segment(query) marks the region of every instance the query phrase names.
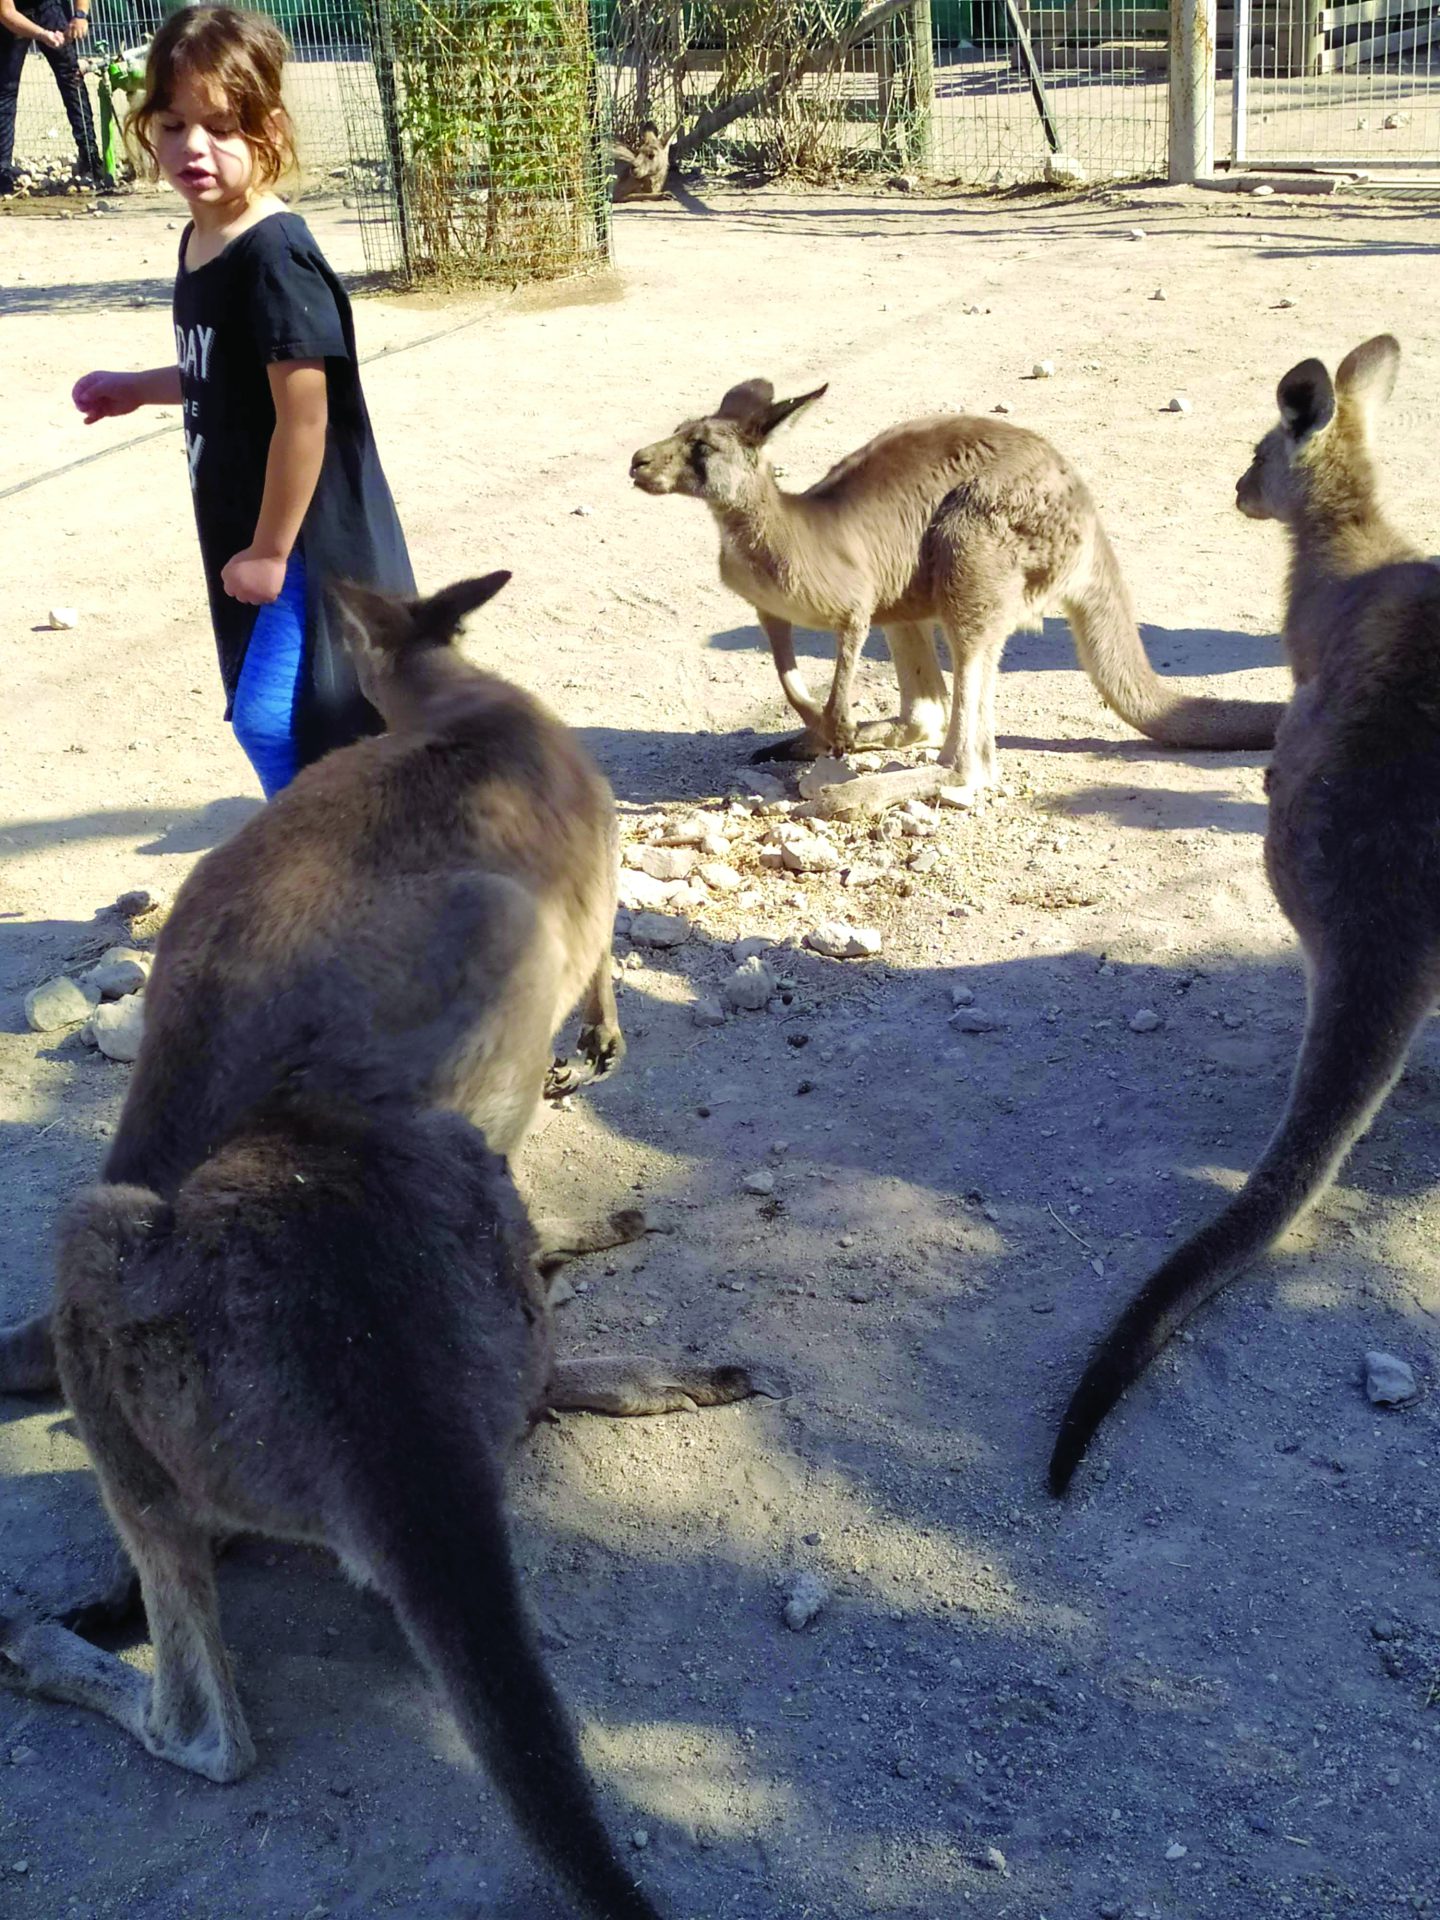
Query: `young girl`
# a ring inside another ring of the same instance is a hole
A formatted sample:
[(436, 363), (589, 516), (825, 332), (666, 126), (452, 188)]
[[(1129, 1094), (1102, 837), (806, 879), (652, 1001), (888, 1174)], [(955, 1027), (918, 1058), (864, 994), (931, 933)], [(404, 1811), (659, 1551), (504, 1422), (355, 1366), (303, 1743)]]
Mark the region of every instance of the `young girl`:
[(402, 532), (378, 458), (362, 394), (349, 300), (307, 228), (269, 189), (294, 165), (293, 133), (280, 96), (286, 41), (268, 18), (222, 6), (189, 6), (167, 18), (151, 44), (144, 92), (129, 129), (157, 171), (185, 200), (192, 216), (181, 239), (174, 305), (177, 365), (136, 373), (92, 372), (75, 384), (73, 398), (88, 424), (148, 405), (181, 405), (195, 511), (228, 714), (268, 798), (319, 755), (382, 726), (361, 693), (327, 600), (326, 582), (339, 577), (406, 592), (415, 588)]

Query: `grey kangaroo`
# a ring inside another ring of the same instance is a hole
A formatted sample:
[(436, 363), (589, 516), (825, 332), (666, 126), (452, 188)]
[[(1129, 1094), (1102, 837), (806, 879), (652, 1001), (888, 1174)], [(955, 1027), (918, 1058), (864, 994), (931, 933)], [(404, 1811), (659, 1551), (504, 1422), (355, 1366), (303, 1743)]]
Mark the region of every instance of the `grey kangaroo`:
[(1395, 339), (1382, 334), (1350, 352), (1332, 380), (1318, 359), (1305, 360), (1278, 385), (1279, 424), (1261, 440), (1236, 492), (1241, 512), (1285, 524), (1291, 555), (1286, 635), (1298, 689), (1279, 730), (1270, 771), (1266, 864), (1276, 898), (1300, 938), (1307, 975), (1307, 1020), (1288, 1103), (1264, 1155), (1235, 1199), (1159, 1268), (1099, 1344), (1066, 1409), (1050, 1463), (1050, 1488), (1063, 1493), (1100, 1421), (1185, 1319), (1266, 1248), (1327, 1185), (1398, 1079), (1412, 1040), (1440, 996), (1440, 575), (1388, 525), (1379, 508), (1371, 442), (1374, 413), (1392, 392), (1400, 354)]
[[(720, 533), (720, 578), (753, 607), (768, 639), (786, 697), (804, 722), (804, 732), (765, 752), (811, 756), (861, 747), (940, 746), (939, 769), (869, 777), (825, 790), (825, 805), (854, 812), (948, 783), (968, 797), (997, 782), (994, 703), (1000, 657), (1011, 632), (1058, 606), (1071, 624), (1082, 665), (1106, 703), (1139, 731), (1168, 746), (1253, 748), (1272, 745), (1282, 705), (1181, 696), (1163, 686), (1148, 662), (1116, 559), (1083, 480), (1053, 447), (1034, 432), (991, 418), (944, 414), (896, 426), (847, 456), (801, 494), (781, 490), (769, 466), (765, 445), (775, 429), (828, 389), (777, 402), (770, 382), (756, 378), (730, 389), (713, 415), (689, 421), (632, 457), (631, 479), (643, 492), (686, 494), (706, 501)], [(850, 687), (870, 625), (883, 627), (899, 683), (901, 710), (897, 720), (855, 722)], [(792, 630), (795, 623), (837, 634), (837, 660), (830, 694), (823, 707), (811, 696), (797, 665)], [(947, 726), (945, 683), (932, 636), (937, 621), (949, 645), (954, 681)]]
[[(189, 874), (161, 935), (146, 997), (146, 1032), (102, 1178), (173, 1197), (183, 1179), (276, 1089), (299, 1088), (320, 1098), (454, 1108), (479, 1125), (492, 1149), (508, 1158), (519, 1145), (543, 1093), (553, 1034), (584, 994), (579, 1062), (550, 1069), (550, 1091), (563, 1091), (609, 1072), (624, 1052), (609, 969), (617, 867), (613, 804), (607, 784), (569, 731), (525, 692), (465, 662), (451, 645), (466, 614), (491, 599), (510, 577), (503, 571), (452, 586), (428, 599), (396, 600), (352, 585), (337, 595), (362, 685), (389, 731), (320, 760)], [(44, 1391), (56, 1383), (47, 1315), (0, 1334), (0, 1391)]]
[(323, 1545), (393, 1605), (412, 1648), (442, 1687), (470, 1747), (485, 1761), (522, 1831), (592, 1920), (656, 1920), (657, 1910), (623, 1868), (605, 1830), (570, 1727), (541, 1662), (517, 1580), (503, 1508), (504, 1461), (513, 1442), (547, 1406), (583, 1406), (632, 1414), (735, 1401), (753, 1389), (742, 1370), (603, 1359), (556, 1365), (533, 1234), (504, 1162), (459, 1114), (347, 1103), (300, 1090), (275, 1097), (177, 1184), (170, 1199), (135, 1183), (94, 1186), (73, 1204), (60, 1232), (55, 1337), (61, 1377), (114, 1522), (139, 1573), (154, 1649), (153, 1679), (60, 1626), (0, 1619), (0, 1683), (108, 1714), (155, 1755), (220, 1783), (238, 1779), (255, 1759), (219, 1627), (212, 1540), (237, 1530)]

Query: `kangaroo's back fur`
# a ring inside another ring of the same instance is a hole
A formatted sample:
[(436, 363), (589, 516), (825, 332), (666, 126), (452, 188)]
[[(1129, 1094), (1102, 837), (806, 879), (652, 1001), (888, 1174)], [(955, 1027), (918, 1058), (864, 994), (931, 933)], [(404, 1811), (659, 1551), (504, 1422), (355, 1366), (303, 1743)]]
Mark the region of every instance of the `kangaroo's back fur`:
[(1440, 571), (1407, 557), (1414, 551), (1388, 528), (1378, 506), (1370, 447), (1373, 414), (1393, 386), (1400, 349), (1381, 335), (1348, 355), (1332, 381), (1319, 361), (1302, 362), (1279, 383), (1280, 425), (1262, 441), (1236, 492), (1242, 512), (1285, 522), (1292, 546), (1286, 633), (1300, 685), (1278, 733), (1270, 775), (1266, 859), (1272, 889), (1305, 948), (1308, 979), (1307, 1024), (1285, 1113), (1259, 1164), (1231, 1204), (1163, 1264), (1100, 1343), (1066, 1409), (1050, 1466), (1051, 1489), (1063, 1492), (1099, 1422), (1184, 1320), (1277, 1237), (1329, 1181), (1398, 1078), (1416, 1029), (1440, 999)]
[(71, 1661), (71, 1698), (127, 1719), (154, 1753), (223, 1781), (244, 1771), (253, 1755), (215, 1619), (209, 1538), (240, 1530), (324, 1545), (394, 1605), (410, 1643), (444, 1689), (469, 1745), (486, 1761), (520, 1827), (566, 1884), (580, 1910), (601, 1920), (652, 1920), (656, 1911), (623, 1869), (601, 1822), (572, 1732), (543, 1668), (518, 1585), (503, 1507), (504, 1464), (511, 1444), (543, 1406), (552, 1365), (548, 1321), (528, 1220), (503, 1163), (458, 1115), (352, 1108), (302, 1095), (272, 1103), (181, 1182), (171, 1201), (138, 1186), (97, 1186), (73, 1205), (61, 1234), (55, 1335), (63, 1380), (114, 1518), (139, 1568), (157, 1656), (155, 1687), (138, 1707), (123, 1690), (142, 1677), (58, 1630), (34, 1629), (9, 1652), (21, 1669)]
[[(954, 702), (940, 761), (966, 786), (984, 786), (994, 779), (993, 681), (1000, 652), (1011, 630), (1062, 609), (1073, 627), (1082, 664), (1106, 702), (1139, 731), (1167, 745), (1260, 748), (1273, 743), (1280, 705), (1179, 696), (1157, 678), (1145, 653), (1119, 567), (1083, 480), (1042, 436), (1000, 419), (943, 414), (893, 427), (844, 458), (801, 494), (781, 491), (768, 464), (764, 443), (779, 424), (826, 390), (776, 403), (769, 382), (751, 381), (728, 392), (716, 414), (682, 424), (671, 437), (635, 453), (630, 471), (642, 491), (690, 493), (708, 503), (721, 534), (720, 577), (756, 609), (770, 638), (787, 696), (806, 721), (815, 751), (864, 744), (938, 744), (940, 676), (929, 631), (938, 622), (948, 640), (955, 672)], [(849, 717), (849, 689), (855, 661), (872, 622), (885, 628), (902, 682), (902, 720), (857, 728)], [(796, 624), (836, 632), (840, 642), (834, 685), (822, 713), (794, 668), (789, 629)], [(928, 651), (929, 667), (910, 659), (918, 648)]]
[[(514, 1153), (541, 1097), (554, 1033), (584, 992), (583, 1065), (561, 1076), (567, 1088), (610, 1070), (623, 1052), (609, 969), (617, 870), (613, 805), (608, 786), (572, 733), (524, 691), (465, 662), (451, 645), (464, 612), (489, 598), (509, 576), (499, 573), (414, 602), (347, 587), (339, 598), (363, 687), (390, 730), (321, 759), (190, 872), (161, 933), (146, 996), (145, 1034), (103, 1176), (167, 1195), (276, 1090), (297, 1089), (350, 1102), (447, 1106), (468, 1115), (498, 1153)], [(49, 1383), (43, 1320), (0, 1334), (0, 1387), (31, 1388)]]

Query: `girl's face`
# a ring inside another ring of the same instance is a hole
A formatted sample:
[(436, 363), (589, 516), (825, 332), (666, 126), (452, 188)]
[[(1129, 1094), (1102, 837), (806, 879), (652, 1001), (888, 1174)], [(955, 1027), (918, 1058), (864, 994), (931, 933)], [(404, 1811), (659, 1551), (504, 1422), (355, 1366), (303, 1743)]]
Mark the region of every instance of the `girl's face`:
[(247, 204), (255, 172), (255, 158), (223, 93), (203, 86), (188, 76), (180, 81), (169, 103), (154, 123), (155, 154), (162, 175), (195, 212), (221, 212)]

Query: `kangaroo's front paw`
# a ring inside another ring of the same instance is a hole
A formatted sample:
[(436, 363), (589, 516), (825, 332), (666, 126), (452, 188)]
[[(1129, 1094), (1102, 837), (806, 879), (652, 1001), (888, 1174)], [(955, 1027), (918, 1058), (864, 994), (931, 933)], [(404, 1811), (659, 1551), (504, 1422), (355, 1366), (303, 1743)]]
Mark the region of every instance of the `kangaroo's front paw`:
[(618, 1022), (609, 1022), (598, 1025), (583, 1027), (578, 1037), (578, 1050), (590, 1066), (592, 1079), (599, 1081), (614, 1072), (623, 1059), (626, 1049), (625, 1039)]

